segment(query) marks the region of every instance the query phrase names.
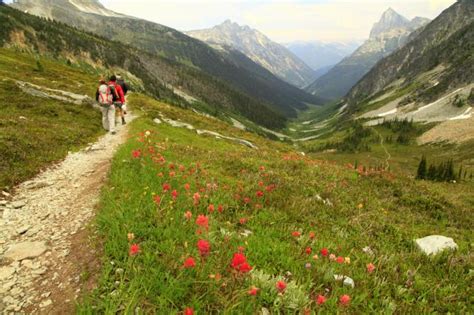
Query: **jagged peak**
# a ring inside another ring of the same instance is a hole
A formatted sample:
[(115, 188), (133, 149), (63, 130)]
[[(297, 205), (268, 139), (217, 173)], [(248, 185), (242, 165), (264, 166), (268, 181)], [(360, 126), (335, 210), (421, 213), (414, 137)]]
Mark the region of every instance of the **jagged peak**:
[(373, 25), (370, 35), (371, 38), (376, 37), (383, 33), (387, 32), (394, 29), (407, 26), (411, 21), (400, 14), (390, 7), (385, 11), (384, 11), (379, 21)]

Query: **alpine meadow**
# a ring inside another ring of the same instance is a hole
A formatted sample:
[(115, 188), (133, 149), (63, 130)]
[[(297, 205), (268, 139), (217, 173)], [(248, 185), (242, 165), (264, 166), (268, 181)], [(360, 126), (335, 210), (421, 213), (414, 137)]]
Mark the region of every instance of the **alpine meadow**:
[(474, 0), (358, 1), (216, 1), (21, 0), (0, 1), (0, 314), (474, 314), (474, 116)]

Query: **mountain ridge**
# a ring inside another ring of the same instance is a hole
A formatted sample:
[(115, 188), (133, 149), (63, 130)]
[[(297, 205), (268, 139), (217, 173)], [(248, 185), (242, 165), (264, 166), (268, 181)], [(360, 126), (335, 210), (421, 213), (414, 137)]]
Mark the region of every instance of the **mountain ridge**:
[(261, 32), (246, 25), (240, 25), (228, 19), (222, 23), (208, 29), (192, 30), (184, 33), (211, 45), (226, 46), (232, 47), (243, 53), (251, 59), (285, 81), (299, 87), (303, 87), (312, 82), (314, 78), (313, 70), (300, 59), (285, 47), (273, 41)]
[(397, 81), (402, 81), (400, 88), (406, 87), (414, 82), (422, 73), (433, 72), (430, 80), (435, 83), (415, 90), (416, 95), (412, 95), (413, 100), (426, 101), (431, 101), (448, 91), (473, 81), (472, 74), (474, 70), (473, 65), (473, 42), (472, 37), (474, 26), (474, 3), (470, 1), (459, 1), (442, 12), (439, 16), (420, 31), (415, 33), (406, 45), (391, 55), (383, 59), (354, 86), (346, 97), (350, 106), (354, 107), (365, 99), (369, 98), (382, 91)]
[(304, 90), (324, 98), (333, 100), (341, 98), (381, 59), (404, 45), (409, 39), (410, 34), (420, 28), (426, 23), (428, 19), (418, 17), (410, 21), (397, 13), (392, 9), (388, 9), (382, 15), (378, 22), (375, 23), (371, 31), (371, 36), (353, 53), (341, 61), (326, 74), (319, 78)]

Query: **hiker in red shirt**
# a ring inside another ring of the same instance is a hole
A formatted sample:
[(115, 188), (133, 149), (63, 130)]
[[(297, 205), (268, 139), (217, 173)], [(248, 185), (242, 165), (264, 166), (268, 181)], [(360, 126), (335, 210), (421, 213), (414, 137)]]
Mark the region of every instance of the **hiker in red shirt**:
[(119, 110), (123, 126), (126, 123), (124, 116), (124, 113), (122, 109), (122, 107), (125, 103), (125, 98), (124, 93), (122, 87), (118, 84), (117, 83), (117, 79), (115, 75), (111, 75), (108, 85), (110, 89), (113, 96), (113, 102), (115, 106), (116, 110)]

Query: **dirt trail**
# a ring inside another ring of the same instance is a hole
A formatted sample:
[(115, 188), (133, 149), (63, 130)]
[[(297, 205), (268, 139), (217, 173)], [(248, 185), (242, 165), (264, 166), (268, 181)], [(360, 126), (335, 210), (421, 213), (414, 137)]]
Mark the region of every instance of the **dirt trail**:
[[(89, 241), (94, 235), (87, 226), (94, 214), (100, 191), (108, 172), (112, 158), (117, 148), (128, 138), (128, 127), (119, 125), (117, 135), (108, 134), (100, 138), (97, 142), (78, 152), (69, 154), (64, 161), (46, 170), (31, 180), (19, 185), (10, 201), (0, 201), (0, 313), (20, 312), (50, 314), (65, 314), (74, 312), (74, 302), (84, 288), (88, 287), (99, 266), (98, 256), (89, 245)], [(134, 117), (129, 114), (126, 119), (130, 122)]]

